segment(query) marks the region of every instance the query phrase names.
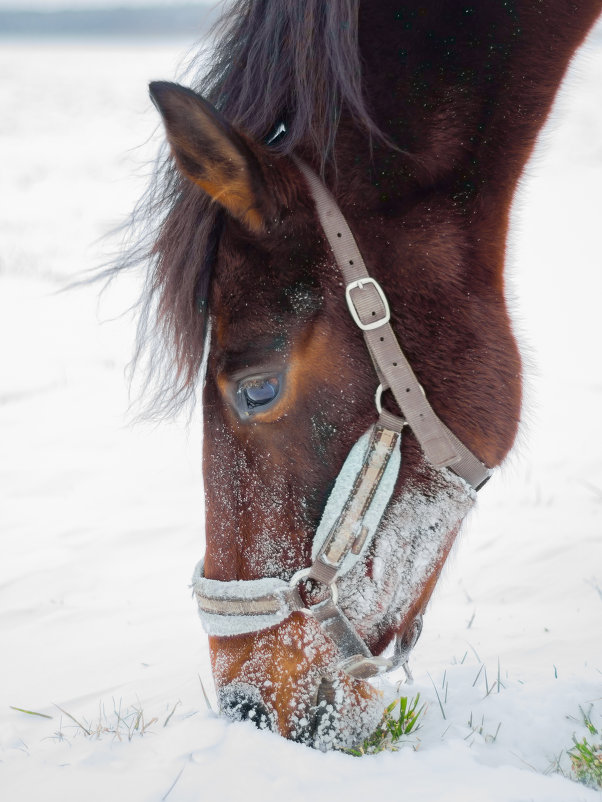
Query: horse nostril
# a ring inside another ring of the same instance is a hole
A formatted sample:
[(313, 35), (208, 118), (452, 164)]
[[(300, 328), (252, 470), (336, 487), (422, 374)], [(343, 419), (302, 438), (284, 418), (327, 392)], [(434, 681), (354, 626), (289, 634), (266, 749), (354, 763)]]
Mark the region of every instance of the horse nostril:
[(335, 692), (334, 683), (330, 680), (323, 678), (318, 688), (316, 702), (318, 706), (330, 705), (334, 706), (335, 702)]
[(237, 721), (251, 720), (259, 729), (272, 729), (272, 719), (267, 708), (262, 701), (258, 691), (250, 685), (237, 684), (236, 686), (227, 686), (219, 691), (219, 698), (220, 710), (231, 719)]
[(310, 734), (314, 747), (324, 751), (329, 749), (336, 734), (336, 719), (335, 698), (336, 692), (334, 684), (331, 680), (323, 678), (317, 690), (316, 705), (313, 710), (312, 723)]

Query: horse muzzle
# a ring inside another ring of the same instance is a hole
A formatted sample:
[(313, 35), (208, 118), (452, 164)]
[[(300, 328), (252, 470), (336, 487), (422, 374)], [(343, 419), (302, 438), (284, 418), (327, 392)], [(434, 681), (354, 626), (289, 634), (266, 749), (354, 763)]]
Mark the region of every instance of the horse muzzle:
[(279, 625), (259, 633), (226, 638), (210, 637), (210, 645), (215, 682), (221, 712), (233, 720), (250, 720), (261, 729), (270, 729), (288, 739), (322, 750), (350, 748), (374, 731), (382, 715), (384, 704), (381, 694), (367, 682), (351, 677), (339, 668), (339, 652), (312, 617), (298, 612)]
[[(404, 483), (402, 490), (392, 498), (368, 546), (331, 585), (314, 580), (305, 568), (288, 581), (276, 578), (225, 582), (204, 578), (202, 562), (197, 567), (193, 581), (202, 621), (209, 634), (213, 670), (221, 711), (234, 720), (251, 720), (288, 738), (322, 749), (352, 747), (372, 732), (382, 716), (384, 704), (379, 692), (366, 679), (403, 664), (406, 669), (409, 654), (421, 630), (421, 617), (462, 521), (475, 502), (476, 492), (456, 474), (437, 471), (424, 461), (421, 466), (422, 484)], [(379, 656), (388, 644), (393, 643), (388, 656)]]

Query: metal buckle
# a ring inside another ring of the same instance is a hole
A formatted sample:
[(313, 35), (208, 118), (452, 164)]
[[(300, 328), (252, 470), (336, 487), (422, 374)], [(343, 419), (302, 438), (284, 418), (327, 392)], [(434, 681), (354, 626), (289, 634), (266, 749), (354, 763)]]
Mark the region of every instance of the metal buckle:
[[(387, 299), (382, 289), (376, 280), (371, 277), (365, 277), (349, 283), (346, 287), (345, 291), (348, 308), (357, 326), (363, 331), (373, 330), (382, 326), (390, 321), (390, 310)], [(362, 290), (366, 284), (370, 284), (374, 286), (380, 299), (384, 309), (384, 315), (378, 320), (363, 324), (359, 316), (350, 292), (354, 289)]]
[[(298, 571), (293, 575), (289, 581), (289, 587), (294, 588), (303, 580), (308, 576), (311, 570), (311, 566)], [(336, 606), (338, 602), (339, 593), (335, 578), (332, 583), (326, 585), (330, 593), (333, 604)], [(311, 607), (303, 608), (303, 611), (311, 612)], [(312, 579), (315, 583), (318, 580)]]

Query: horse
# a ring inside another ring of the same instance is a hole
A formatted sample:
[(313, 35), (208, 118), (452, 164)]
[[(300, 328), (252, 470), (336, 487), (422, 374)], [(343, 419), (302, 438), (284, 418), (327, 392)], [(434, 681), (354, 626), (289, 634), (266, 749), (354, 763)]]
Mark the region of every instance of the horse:
[(602, 10), (602, 0), (328, 0), (235, 0), (221, 21), (210, 69), (189, 88), (157, 80), (149, 89), (163, 122), (169, 148), (143, 210), (152, 223), (142, 253), (149, 263), (139, 338), (151, 345), (150, 368), (160, 375), (155, 403), (162, 411), (192, 400), (202, 385), (206, 551), (192, 582), (208, 640), (220, 710), (235, 720), (248, 719), (287, 738), (321, 749), (349, 748), (373, 731), (383, 712), (382, 697), (369, 678), (406, 664), (421, 629), (422, 617), (460, 527), (482, 487), (512, 448), (521, 414), (521, 360), (506, 306), (503, 271), (509, 212), (521, 174), (571, 58)]

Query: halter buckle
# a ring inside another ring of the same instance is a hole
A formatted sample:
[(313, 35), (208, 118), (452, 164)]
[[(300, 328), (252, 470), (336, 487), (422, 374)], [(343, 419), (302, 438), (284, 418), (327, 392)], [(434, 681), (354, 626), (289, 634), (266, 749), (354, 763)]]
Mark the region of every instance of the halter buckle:
[[(365, 277), (348, 283), (345, 291), (348, 308), (357, 326), (363, 331), (368, 331), (376, 329), (386, 324), (390, 321), (390, 310), (388, 302), (383, 290), (375, 279), (371, 277)], [(384, 314), (376, 320), (364, 324), (360, 318), (350, 291), (356, 289), (363, 290), (366, 285), (373, 285), (383, 306)]]

